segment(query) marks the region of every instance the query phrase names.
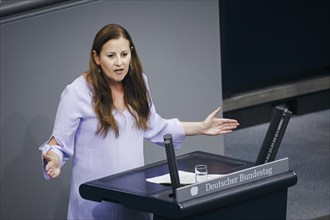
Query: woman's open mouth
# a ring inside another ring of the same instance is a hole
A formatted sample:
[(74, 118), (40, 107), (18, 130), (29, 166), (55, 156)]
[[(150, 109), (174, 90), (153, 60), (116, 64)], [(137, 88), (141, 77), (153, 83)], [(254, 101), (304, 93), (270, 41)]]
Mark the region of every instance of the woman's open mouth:
[(117, 69), (113, 71), (117, 74), (121, 74), (124, 73), (124, 69)]

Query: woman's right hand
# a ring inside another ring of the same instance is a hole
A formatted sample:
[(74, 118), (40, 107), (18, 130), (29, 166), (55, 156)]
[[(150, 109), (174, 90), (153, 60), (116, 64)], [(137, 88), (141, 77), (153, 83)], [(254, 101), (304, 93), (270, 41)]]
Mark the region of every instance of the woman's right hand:
[(55, 153), (50, 150), (45, 154), (44, 153), (43, 157), (47, 162), (45, 169), (46, 172), (48, 176), (52, 178), (52, 179), (57, 178), (60, 174), (61, 164), (59, 156)]

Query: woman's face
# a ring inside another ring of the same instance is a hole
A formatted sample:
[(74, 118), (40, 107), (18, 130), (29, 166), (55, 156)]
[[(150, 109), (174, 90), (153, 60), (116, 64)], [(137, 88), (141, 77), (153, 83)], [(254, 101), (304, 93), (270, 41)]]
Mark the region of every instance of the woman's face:
[(94, 51), (93, 52), (94, 59), (96, 63), (100, 66), (103, 72), (108, 79), (110, 83), (117, 83), (122, 81), (128, 72), (131, 60), (131, 54), (129, 41), (122, 37), (118, 39), (113, 39), (106, 42), (103, 46), (101, 51), (99, 55)]

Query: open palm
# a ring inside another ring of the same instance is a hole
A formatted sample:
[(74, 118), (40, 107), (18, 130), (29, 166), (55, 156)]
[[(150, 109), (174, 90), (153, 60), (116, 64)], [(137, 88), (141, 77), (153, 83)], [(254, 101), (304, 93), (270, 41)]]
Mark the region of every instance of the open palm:
[(236, 121), (238, 120), (222, 118), (216, 118), (216, 114), (219, 113), (220, 109), (221, 108), (217, 108), (216, 110), (209, 115), (208, 116), (203, 122), (204, 131), (203, 133), (207, 135), (217, 135), (226, 134), (232, 132), (233, 129), (238, 128), (236, 127), (240, 124)]

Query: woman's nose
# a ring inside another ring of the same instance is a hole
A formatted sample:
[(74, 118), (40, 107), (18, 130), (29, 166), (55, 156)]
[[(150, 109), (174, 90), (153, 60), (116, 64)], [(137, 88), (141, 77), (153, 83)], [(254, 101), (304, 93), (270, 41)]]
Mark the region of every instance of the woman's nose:
[(121, 63), (123, 63), (121, 58), (119, 57), (118, 56), (115, 62), (115, 65), (119, 66), (123, 64)]

